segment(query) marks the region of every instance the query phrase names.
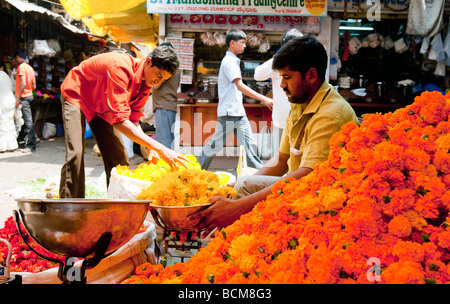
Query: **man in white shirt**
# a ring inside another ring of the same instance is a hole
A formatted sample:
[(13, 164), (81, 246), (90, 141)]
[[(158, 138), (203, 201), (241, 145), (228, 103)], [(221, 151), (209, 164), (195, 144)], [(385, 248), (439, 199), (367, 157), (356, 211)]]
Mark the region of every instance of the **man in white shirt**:
[(218, 80), (218, 88), (219, 102), (217, 112), (217, 122), (215, 132), (210, 141), (203, 147), (202, 154), (198, 159), (202, 169), (207, 169), (215, 155), (222, 149), (232, 131), (236, 137), (239, 144), (245, 147), (248, 166), (258, 169), (262, 168), (262, 163), (257, 154), (257, 146), (243, 104), (243, 94), (260, 101), (271, 110), (273, 104), (272, 99), (258, 93), (243, 83), (241, 73), (240, 64), (240, 60), (237, 56), (245, 51), (247, 37), (243, 31), (231, 29), (226, 33), (226, 42), (228, 50), (220, 65)]
[[(282, 79), (278, 71), (273, 70), (272, 67), (273, 57), (259, 66), (255, 68), (254, 79), (257, 81), (264, 81), (270, 78), (272, 82), (273, 101), (272, 120), (272, 139), (273, 151), (277, 152), (279, 149), (281, 137), (283, 131), (286, 125), (286, 121), (291, 107), (288, 98), (282, 88), (280, 87)], [(303, 36), (301, 32), (294, 28), (285, 33), (281, 41), (281, 46), (293, 38), (298, 38)]]

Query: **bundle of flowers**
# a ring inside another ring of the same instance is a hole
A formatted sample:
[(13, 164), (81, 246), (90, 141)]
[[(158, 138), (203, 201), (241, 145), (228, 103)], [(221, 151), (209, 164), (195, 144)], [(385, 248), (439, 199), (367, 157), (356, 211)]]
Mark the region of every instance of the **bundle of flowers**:
[(389, 284), (400, 283), (450, 283), (450, 277), (450, 123), (448, 119), (450, 104), (441, 93), (425, 91), (414, 103), (392, 113), (364, 115), (362, 124), (348, 123), (329, 141), (331, 150), (328, 160), (317, 165), (312, 173), (299, 180), (287, 178), (276, 183), (267, 199), (258, 203), (253, 210), (231, 225), (217, 232), (209, 244), (185, 263), (178, 263), (164, 268), (160, 265), (143, 265), (125, 283), (379, 283)]
[[(137, 168), (131, 170), (128, 166), (118, 165), (116, 168), (118, 174), (145, 181), (152, 182), (158, 180), (163, 176), (171, 172), (172, 171), (168, 163), (166, 163), (163, 159), (159, 159), (156, 163), (149, 162), (139, 164)], [(197, 161), (196, 157), (192, 155), (184, 155), (189, 161), (187, 164), (189, 169), (194, 169), (201, 170), (201, 166)], [(187, 169), (180, 165), (178, 171), (185, 170)]]
[(211, 196), (222, 196), (230, 198), (236, 196), (236, 191), (231, 187), (223, 185), (218, 175), (210, 171), (194, 169), (187, 169), (166, 174), (163, 179), (160, 179), (152, 183), (152, 185), (142, 190), (140, 194), (135, 197), (139, 200), (150, 200), (152, 205), (159, 206), (190, 206), (208, 204)]
[[(4, 224), (4, 227), (0, 229), (0, 237), (6, 240), (11, 244), (12, 252), (10, 263), (10, 272), (24, 272), (37, 273), (54, 267), (58, 265), (58, 263), (52, 262), (39, 257), (36, 253), (32, 252), (19, 234), (13, 217), (8, 217)], [(45, 256), (56, 259), (61, 259), (63, 262), (63, 258), (48, 251), (39, 245), (32, 239), (28, 237), (27, 241), (36, 251)], [(4, 259), (5, 261), (8, 254), (8, 248), (4, 243), (0, 243), (0, 264)], [(21, 230), (25, 232), (25, 228), (21, 224)]]

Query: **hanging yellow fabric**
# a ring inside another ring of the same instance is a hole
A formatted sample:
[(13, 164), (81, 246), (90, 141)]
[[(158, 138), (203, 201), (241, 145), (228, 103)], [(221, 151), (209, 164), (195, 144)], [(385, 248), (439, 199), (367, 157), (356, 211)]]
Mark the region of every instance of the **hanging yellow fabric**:
[(110, 0), (106, 1), (102, 0), (61, 0), (62, 5), (72, 18), (77, 19), (76, 16), (80, 16), (82, 21), (91, 31), (94, 35), (104, 36), (108, 35), (114, 42), (133, 42), (142, 43), (148, 45), (156, 44), (158, 32), (159, 18), (159, 14), (148, 14), (146, 8), (146, 1), (138, 0), (126, 1)]
[(72, 18), (79, 20), (82, 18), (90, 16), (97, 14), (107, 14), (119, 12), (128, 10), (135, 7), (139, 5), (146, 5), (146, 0), (110, 0), (106, 1), (102, 0), (60, 0), (60, 2), (63, 7)]

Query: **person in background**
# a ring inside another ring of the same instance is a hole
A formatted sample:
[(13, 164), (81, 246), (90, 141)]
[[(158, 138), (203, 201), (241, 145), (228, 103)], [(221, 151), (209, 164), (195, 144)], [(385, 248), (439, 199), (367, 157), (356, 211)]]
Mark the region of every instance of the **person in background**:
[(240, 60), (237, 56), (245, 51), (247, 35), (241, 30), (232, 29), (227, 31), (226, 38), (226, 44), (228, 49), (220, 65), (218, 79), (218, 90), (219, 102), (217, 110), (217, 122), (215, 132), (210, 140), (202, 149), (202, 153), (198, 159), (202, 169), (207, 169), (215, 155), (222, 149), (232, 131), (237, 138), (238, 143), (245, 148), (248, 166), (258, 169), (262, 167), (262, 163), (257, 154), (257, 146), (243, 104), (243, 94), (260, 101), (271, 110), (273, 104), (272, 99), (256, 92), (243, 83), (241, 73), (240, 64)]
[(128, 155), (122, 141), (122, 134), (137, 143), (156, 153), (175, 170), (181, 165), (187, 168), (188, 159), (154, 140), (145, 134), (139, 125), (141, 111), (148, 99), (152, 86), (156, 86), (176, 73), (179, 65), (179, 58), (172, 48), (165, 46), (155, 48), (146, 58), (134, 58), (128, 54), (108, 53), (96, 55), (85, 60), (69, 72), (62, 84), (61, 89), (62, 113), (64, 126), (66, 155), (65, 162), (61, 170), (61, 176), (59, 194), (61, 198), (85, 198), (84, 151), (85, 147), (84, 134), (87, 121), (100, 151), (104, 163), (106, 176), (106, 185), (109, 186), (111, 170), (118, 165), (129, 165)]
[[(177, 91), (180, 84), (181, 75), (179, 70), (173, 76), (163, 82), (157, 87), (152, 87), (152, 93), (153, 111), (155, 114), (155, 122), (156, 126), (155, 139), (168, 148), (173, 149), (174, 133), (174, 125), (176, 118), (178, 98), (177, 97)], [(161, 46), (166, 45), (170, 47), (174, 47), (169, 43), (162, 43)]]
[[(257, 81), (265, 81), (271, 78), (272, 84), (273, 103), (272, 118), (272, 139), (273, 151), (278, 151), (279, 149), (282, 132), (286, 125), (286, 120), (290, 110), (290, 103), (286, 94), (280, 86), (282, 79), (278, 72), (272, 69), (273, 58), (272, 58), (255, 68), (254, 79)], [(285, 33), (280, 44), (282, 46), (290, 40), (294, 38), (298, 38), (303, 36), (301, 32), (294, 28)]]
[(439, 82), (437, 81), (437, 77), (435, 77), (431, 72), (427, 72), (422, 76), (422, 80), (421, 83), (423, 87), (422, 90), (423, 92), (427, 91), (431, 92), (433, 91), (437, 91), (445, 95), (444, 91), (438, 86)]
[(35, 71), (26, 61), (27, 53), (23, 50), (17, 50), (11, 58), (12, 65), (16, 68), (16, 89), (15, 93), (16, 99), (16, 107), (21, 109), (24, 122), (24, 126), (21, 133), (18, 138), (19, 145), (24, 138), (24, 149), (20, 150), (23, 152), (35, 152), (38, 140), (35, 131), (31, 104), (33, 100), (33, 92), (36, 88)]
[(244, 214), (252, 210), (255, 204), (266, 199), (271, 192), (271, 186), (285, 176), (299, 179), (313, 171), (315, 165), (328, 159), (330, 149), (329, 142), (333, 134), (339, 131), (343, 125), (349, 122), (358, 123), (357, 117), (354, 111), (347, 101), (326, 81), (325, 76), (328, 59), (325, 48), (319, 41), (312, 37), (303, 37), (289, 40), (275, 55), (272, 66), (274, 70), (278, 70), (282, 78), (281, 86), (291, 102), (291, 108), (282, 137), (279, 152), (273, 157), (254, 175), (245, 176), (238, 179), (235, 185), (237, 195), (234, 200), (218, 196), (210, 198), (211, 206), (191, 216), (189, 220), (198, 221), (197, 229), (207, 228), (201, 236), (206, 236), (216, 228), (222, 228), (231, 224)]
[(18, 147), (16, 136), (15, 124), (14, 119), (14, 114), (16, 107), (16, 100), (14, 96), (12, 84), (8, 75), (4, 62), (0, 59), (0, 152), (12, 151), (17, 149)]

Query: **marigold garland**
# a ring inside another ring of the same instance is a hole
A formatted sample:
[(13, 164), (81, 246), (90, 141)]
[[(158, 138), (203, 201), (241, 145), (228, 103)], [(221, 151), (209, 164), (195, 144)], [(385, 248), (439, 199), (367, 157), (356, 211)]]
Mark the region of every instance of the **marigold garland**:
[[(211, 242), (188, 261), (163, 268), (159, 265), (145, 265), (151, 268), (147, 277), (137, 273), (122, 283), (347, 283), (417, 284), (432, 283), (450, 283), (450, 193), (449, 189), (450, 163), (450, 124), (448, 117), (450, 110), (450, 95), (444, 96), (437, 92), (426, 92), (415, 98), (414, 103), (392, 113), (382, 114), (365, 114), (361, 126), (348, 122), (330, 141), (331, 150), (328, 160), (317, 165), (312, 173), (299, 180), (289, 178), (277, 182), (272, 188), (272, 194), (233, 224), (217, 232)], [(368, 261), (380, 261), (376, 273)]]

